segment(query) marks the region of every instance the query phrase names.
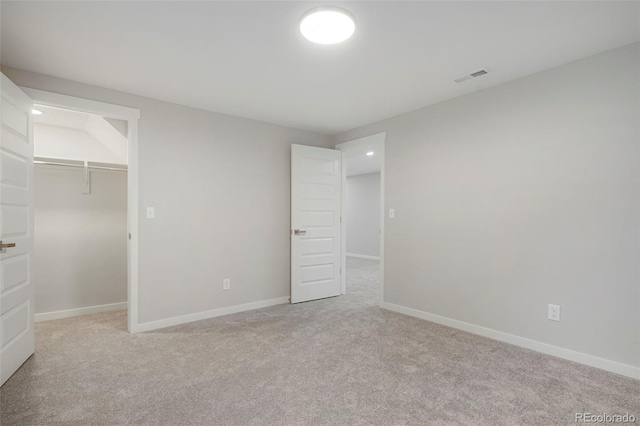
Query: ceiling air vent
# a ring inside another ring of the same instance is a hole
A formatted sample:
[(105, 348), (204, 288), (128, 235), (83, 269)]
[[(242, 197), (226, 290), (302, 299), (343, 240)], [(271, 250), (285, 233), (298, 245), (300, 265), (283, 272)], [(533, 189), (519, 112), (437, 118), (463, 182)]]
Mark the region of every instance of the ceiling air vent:
[(454, 80), (456, 83), (460, 83), (466, 81), (470, 79), (479, 77), (484, 75), (488, 73), (488, 69), (484, 68), (483, 69), (467, 74), (462, 75), (455, 78)]

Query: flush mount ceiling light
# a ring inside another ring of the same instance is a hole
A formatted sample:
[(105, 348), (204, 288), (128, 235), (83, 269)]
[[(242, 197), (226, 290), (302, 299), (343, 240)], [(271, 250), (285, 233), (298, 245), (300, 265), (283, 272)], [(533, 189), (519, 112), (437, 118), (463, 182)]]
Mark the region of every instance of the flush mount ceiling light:
[(41, 115), (44, 113), (41, 111), (36, 109), (32, 109), (32, 111), (31, 111), (33, 115)]
[(374, 154), (374, 153), (372, 150), (371, 152), (367, 152), (366, 155), (369, 156), (373, 156)]
[(304, 37), (315, 43), (322, 44), (335, 44), (346, 40), (351, 37), (355, 30), (355, 21), (351, 13), (344, 9), (333, 6), (321, 6), (312, 9), (303, 14), (300, 20), (300, 30)]

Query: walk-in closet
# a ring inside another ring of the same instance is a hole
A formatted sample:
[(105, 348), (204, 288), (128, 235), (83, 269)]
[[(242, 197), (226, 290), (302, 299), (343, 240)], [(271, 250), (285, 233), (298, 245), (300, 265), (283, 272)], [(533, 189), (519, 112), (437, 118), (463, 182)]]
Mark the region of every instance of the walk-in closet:
[(33, 279), (35, 286), (35, 304), (36, 322), (111, 310), (126, 309), (127, 295), (127, 122), (65, 109), (37, 106), (34, 121), (34, 231)]

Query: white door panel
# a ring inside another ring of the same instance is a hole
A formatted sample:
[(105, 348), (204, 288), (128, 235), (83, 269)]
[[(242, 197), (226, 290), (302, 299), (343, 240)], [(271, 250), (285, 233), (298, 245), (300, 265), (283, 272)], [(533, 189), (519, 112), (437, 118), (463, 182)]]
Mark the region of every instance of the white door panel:
[(34, 314), (33, 285), (31, 281), (31, 252), (33, 244), (33, 163), (33, 123), (31, 113), (32, 101), (3, 74), (0, 89), (1, 96), (0, 183), (0, 239), (5, 247), (0, 248), (0, 384), (4, 383), (24, 362), (34, 351), (34, 333), (33, 326)]
[(29, 258), (26, 256), (17, 256), (11, 258), (0, 260), (2, 267), (0, 271), (1, 276), (0, 279), (0, 292), (6, 292), (13, 288), (23, 284), (29, 280)]
[[(28, 128), (30, 110), (23, 110), (20, 99), (9, 99), (3, 96), (2, 99), (1, 112), (2, 124), (3, 124), (28, 140), (29, 133)], [(4, 79), (3, 81), (3, 90), (4, 88)]]
[(298, 145), (292, 145), (292, 188), (291, 211), (292, 229), (291, 242), (292, 256), (291, 260), (292, 272), (291, 302), (295, 303), (340, 295), (341, 290), (341, 228), (340, 223), (342, 198), (341, 191), (341, 151)]

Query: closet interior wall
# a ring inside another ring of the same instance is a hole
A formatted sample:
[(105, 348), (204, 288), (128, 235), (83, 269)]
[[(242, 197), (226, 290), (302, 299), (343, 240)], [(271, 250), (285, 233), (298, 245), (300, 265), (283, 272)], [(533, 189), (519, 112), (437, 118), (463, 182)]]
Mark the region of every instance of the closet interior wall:
[[(126, 309), (127, 293), (127, 173), (126, 158), (121, 155), (126, 149), (126, 128), (119, 122), (85, 114), (87, 117), (69, 115), (58, 123), (50, 118), (39, 123), (36, 116), (34, 131), (34, 231), (33, 279), (35, 286), (35, 300), (36, 320), (39, 321), (115, 309)], [(61, 115), (60, 111), (45, 111), (43, 115)]]

